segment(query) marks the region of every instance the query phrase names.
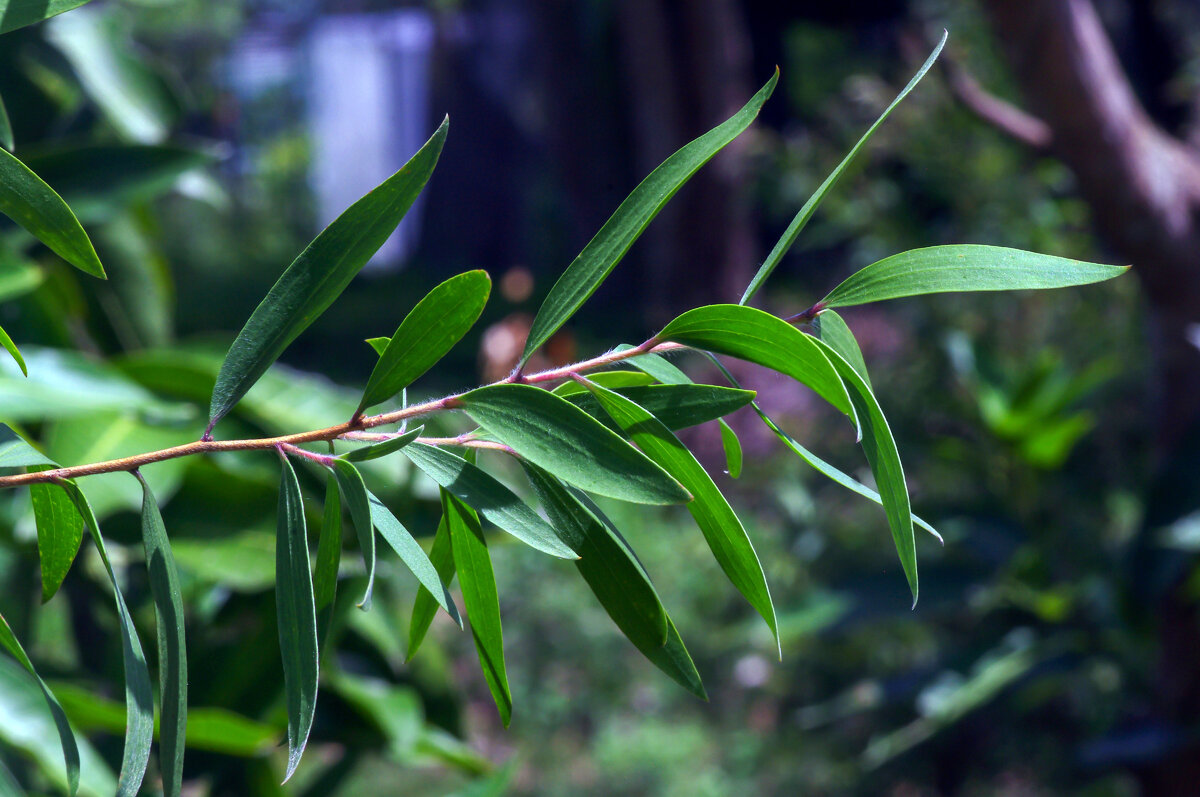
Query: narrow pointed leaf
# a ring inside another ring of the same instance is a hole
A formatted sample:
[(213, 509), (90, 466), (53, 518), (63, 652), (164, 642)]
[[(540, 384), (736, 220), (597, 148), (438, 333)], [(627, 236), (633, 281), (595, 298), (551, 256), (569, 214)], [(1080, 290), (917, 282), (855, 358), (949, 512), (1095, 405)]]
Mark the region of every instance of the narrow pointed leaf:
[(673, 474), (693, 495), (695, 499), (686, 506), (704, 535), (718, 563), (734, 585), (764, 619), (779, 645), (778, 629), (774, 607), (762, 568), (749, 537), (740, 521), (711, 478), (692, 454), (673, 433), (643, 408), (612, 391), (588, 382), (589, 388), (604, 408), (648, 456)]
[(378, 355), (382, 355), (391, 339), (390, 337), (373, 337), (375, 338), (370, 338), (365, 341), (367, 343), (373, 348)]
[(743, 451), (738, 437), (733, 430), (724, 420), (720, 420), (719, 425), (724, 453), (726, 458), (728, 472), (731, 478), (736, 479), (740, 477), (743, 465)]
[(165, 797), (179, 797), (181, 790), (187, 716), (187, 665), (183, 602), (177, 570), (161, 515), (150, 487), (138, 471), (133, 472), (143, 486), (142, 527), (143, 542), (156, 618), (160, 696), (159, 751), (160, 768)]
[(528, 477), (553, 524), (580, 557), (574, 564), (582, 577), (621, 632), (639, 649), (661, 648), (667, 641), (667, 617), (656, 591), (622, 545), (616, 541), (610, 531), (553, 476), (530, 463), (522, 462)]
[(1101, 282), (1124, 274), (1130, 267), (1090, 263), (1008, 248), (978, 245), (951, 245), (921, 248), (894, 255), (867, 266), (846, 279), (822, 300), (824, 306), (833, 308), (924, 294), (951, 292), (1057, 288)]
[(85, 4), (90, 0), (0, 0), (0, 34), (36, 23)]
[(47, 466), (51, 468), (57, 468), (58, 464), (39, 452), (31, 445), (18, 435), (6, 424), (0, 423), (0, 468), (14, 468), (18, 467)]
[(930, 69), (946, 43), (949, 34), (944, 32), (941, 39), (919, 70), (859, 140), (846, 156), (822, 183), (799, 211), (772, 250), (746, 289), (739, 303), (745, 306), (775, 269), (813, 215), (825, 197), (837, 182), (846, 169), (898, 104), (911, 92)]
[(290, 779), (301, 759), (311, 730), (316, 706), (319, 656), (313, 587), (309, 564), (309, 554), (303, 502), (296, 474), (287, 458), (281, 455), (282, 470), (278, 507), (276, 547), (276, 595), (278, 630), (283, 669), (288, 721), (287, 731), (289, 754), (284, 782)]
[(406, 566), (417, 578), (423, 588), (431, 593), (438, 605), (442, 607), (461, 628), (462, 620), (439, 572), (421, 546), (409, 532), (378, 498), (368, 492), (370, 511), (373, 523), (390, 546), (394, 549)]
[(365, 610), (370, 608), (374, 581), (376, 561), (375, 541), (370, 503), (368, 499), (368, 493), (360, 473), (352, 463), (343, 459), (334, 458), (331, 465), (341, 491), (342, 496), (350, 511), (351, 518), (356, 531), (367, 577), (367, 582), (362, 599), (356, 605)]
[(90, 240), (72, 211), (57, 193), (23, 163), (7, 151), (0, 149), (0, 211), (22, 227), (70, 264), (91, 275), (102, 279), (106, 278), (103, 267)]
[(221, 367), (211, 400), (209, 429), (228, 412), (297, 336), (328, 308), (396, 228), (430, 177), (445, 140), (448, 124), (447, 119), (405, 166), (350, 207), (313, 240), (285, 271), (252, 315), (233, 343)]
[(121, 635), (124, 666), (126, 707), (126, 727), (123, 758), (118, 780), (117, 797), (135, 797), (141, 786), (149, 758), (154, 729), (152, 688), (147, 665), (142, 648), (120, 588), (95, 517), (84, 495), (74, 482), (66, 482), (62, 485), (82, 516), (103, 563), (113, 589)]
[[(673, 385), (693, 384), (693, 380), (679, 368), (661, 355), (651, 353), (634, 356), (625, 361), (664, 384)], [(616, 347), (616, 351), (626, 351), (635, 348), (627, 344), (622, 344)]]
[[(719, 418), (745, 406), (754, 399), (754, 392), (709, 385), (689, 384), (648, 385), (617, 388), (617, 392), (643, 407), (672, 430), (682, 429)], [(567, 394), (566, 400), (579, 407), (610, 428), (619, 429), (601, 409), (596, 399), (586, 392), (579, 394)]]
[(808, 386), (836, 408), (848, 415), (858, 425), (859, 420), (846, 388), (833, 365), (811, 338), (781, 319), (757, 309), (735, 305), (711, 305), (688, 311), (669, 323), (656, 337), (661, 341), (673, 341), (689, 346), (747, 360), (787, 375)]
[[(83, 519), (68, 495), (58, 485), (43, 483), (30, 485), (30, 494), (38, 536), (38, 546), (41, 574), (43, 603), (55, 595), (77, 555), (82, 539)], [(50, 466), (39, 465), (30, 467), (30, 472), (45, 471)]]
[(828, 309), (821, 312), (814, 321), (813, 325), (817, 336), (839, 354), (856, 370), (868, 387), (872, 387), (864, 357), (856, 339), (842, 317), (834, 311)]
[(675, 479), (618, 435), (566, 400), (530, 385), (499, 384), (473, 390), (459, 398), (460, 405), (473, 420), (524, 458), (584, 490), (625, 501), (648, 504), (670, 504), (686, 502), (691, 498)]
[(486, 520), (535, 549), (559, 558), (574, 559), (577, 555), (560, 540), (555, 530), (505, 486), (481, 469), (454, 454), (436, 447), (414, 442), (403, 450), (406, 456), (436, 483), (477, 511)]
[(418, 426), (392, 439), (355, 449), (341, 454), (338, 458), (352, 462), (366, 461), (379, 458), (398, 451), (419, 437), (425, 426)]
[(774, 89), (778, 79), (778, 70), (764, 87), (738, 112), (721, 124), (674, 153), (639, 184), (555, 283), (534, 320), (520, 361), (521, 365), (563, 325), (596, 290), (660, 210), (695, 172), (750, 125)]
[(26, 363), (19, 349), (4, 329), (0, 326), (0, 344), (7, 350), (19, 367), (24, 376), (28, 377), (28, 371)]
[(476, 322), (488, 300), (491, 283), (486, 271), (476, 270), (453, 276), (430, 291), (405, 318), (386, 346), (372, 372), (356, 413), (393, 397), (442, 359)]
[(0, 614), (0, 643), (22, 666), (36, 681), (46, 701), (58, 732), (63, 752), (66, 780), (70, 797), (74, 797), (79, 787), (80, 754), (75, 737), (61, 704), (39, 675), (4, 617)]
[[(589, 379), (609, 389), (619, 389), (634, 386), (644, 386), (655, 384), (656, 380), (644, 372), (633, 370), (599, 371), (589, 375)], [(566, 381), (555, 387), (551, 392), (563, 398), (576, 395), (587, 395), (587, 390), (574, 381)]]
[[(415, 599), (409, 630), (409, 637), (406, 660), (410, 662), (416, 654), (432, 622), (439, 604), (435, 599), (433, 593), (421, 586)], [(435, 534), (429, 557), (437, 572), (440, 581), (448, 587), (456, 573), (451, 547), (447, 516), (443, 513)], [(461, 617), (458, 621), (461, 629)]]
[(342, 533), (342, 519), (341, 498), (336, 476), (331, 470), (327, 477), (323, 516), (313, 581), (314, 585), (314, 609), (319, 613), (332, 605), (335, 599), (341, 555)]
[(856, 370), (831, 348), (818, 339), (813, 338), (824, 350), (847, 384), (863, 425), (862, 446), (873, 475), (878, 486), (883, 506), (899, 557), (912, 594), (914, 608), (918, 597), (918, 580), (914, 533), (910, 502), (903, 470), (895, 442), (885, 417), (872, 391)]
[(513, 704), (505, 667), (501, 621), (497, 589), (493, 570), (485, 539), (474, 511), (448, 492), (442, 491), (443, 509), (446, 517), (454, 560), (473, 638), (483, 673), (505, 727), (510, 725)]
[(3, 100), (0, 97), (0, 147), (11, 151), (15, 148), (15, 144), (10, 120)]

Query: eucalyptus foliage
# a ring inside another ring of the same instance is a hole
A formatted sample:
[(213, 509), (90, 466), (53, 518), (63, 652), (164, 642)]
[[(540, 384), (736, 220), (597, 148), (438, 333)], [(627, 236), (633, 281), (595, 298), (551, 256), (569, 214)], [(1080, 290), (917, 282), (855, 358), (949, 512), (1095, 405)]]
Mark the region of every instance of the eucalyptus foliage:
[[(573, 564), (622, 634), (654, 664), (696, 696), (706, 696), (700, 676), (653, 583), (632, 548), (589, 495), (639, 504), (684, 506), (691, 513), (718, 566), (767, 625), (785, 655), (770, 589), (751, 535), (716, 482), (673, 431), (717, 419), (731, 477), (742, 471), (742, 445), (723, 417), (749, 403), (789, 450), (823, 474), (880, 505), (916, 606), (919, 588), (915, 524), (937, 533), (912, 513), (899, 451), (854, 335), (832, 308), (926, 293), (1064, 287), (1110, 279), (1126, 269), (995, 247), (937, 246), (901, 253), (862, 268), (805, 311), (785, 319), (746, 305), (767, 280), (839, 176), (887, 115), (930, 68), (945, 38), (916, 75), (798, 214), (738, 303), (686, 308), (651, 339), (554, 370), (529, 373), (529, 358), (595, 293), (654, 217), (695, 172), (750, 125), (777, 85), (777, 74), (734, 116), (683, 147), (638, 185), (554, 285), (537, 316), (516, 372), (503, 381), (419, 404), (408, 404), (405, 390), (446, 356), (481, 317), (492, 283), (482, 270), (447, 279), (412, 305), (391, 336), (370, 339), (380, 356), (361, 394), (323, 428), (281, 428), (275, 438), (214, 440), (222, 419), (241, 408), (278, 420), (270, 394), (268, 368), (328, 308), (395, 229), (433, 174), (449, 130), (448, 118), (402, 169), (345, 211), (285, 269), (218, 363), (198, 356), (171, 358), (161, 397), (144, 390), (118, 400), (162, 412), (170, 394), (207, 372), (212, 384), (208, 424), (184, 444), (105, 461), (59, 465), (41, 453), (35, 440), (0, 426), (0, 487), (30, 486), (45, 600), (53, 598), (78, 555), (85, 527), (99, 552), (116, 603), (126, 679), (125, 750), (117, 783), (118, 794), (135, 794), (146, 772), (154, 728), (152, 682), (117, 569), (78, 480), (128, 470), (141, 482), (143, 543), (158, 637), (159, 766), (165, 793), (180, 794), (186, 747), (201, 746), (202, 722), (187, 719), (187, 662), (183, 604), (171, 540), (141, 466), (226, 450), (278, 455), (280, 465), (274, 579), (287, 723), (287, 780), (299, 765), (320, 707), (319, 686), (325, 685), (368, 713), (405, 701), (321, 668), (321, 648), (341, 574), (343, 509), (351, 519), (365, 575), (357, 608), (370, 610), (377, 560), (376, 531), (415, 578), (407, 657), (414, 657), (439, 608), (464, 627), (450, 587), (455, 577), (480, 664), (504, 726), (517, 710), (508, 681), (498, 588), (490, 550), (509, 538)], [(877, 489), (863, 485), (816, 456), (765, 415), (742, 385), (698, 384), (663, 356), (691, 350), (753, 362), (801, 383), (838, 411), (856, 432)], [(106, 275), (78, 215), (28, 164), (0, 150), (0, 209), (50, 250), (92, 277)], [(359, 468), (400, 453), (438, 485), (442, 514), (429, 552), (382, 501), (368, 491)], [(0, 643), (37, 681), (61, 738), (65, 791), (79, 788), (79, 747), (53, 691), (41, 680), (9, 625), (0, 618)], [(324, 518), (314, 569), (307, 528), (306, 495), (292, 461), (324, 473)], [(39, 20), (80, 3), (0, 2), (0, 31)], [(409, 419), (459, 425), (457, 437), (433, 437)], [(34, 381), (39, 359), (27, 362), (2, 330), (0, 341)], [(524, 472), (529, 486), (506, 484), (496, 473)], [(523, 470), (496, 471), (501, 457), (513, 458)], [(133, 358), (130, 373), (153, 366)], [(380, 404), (393, 408), (376, 415), (363, 414)], [(541, 514), (521, 496), (536, 496)]]

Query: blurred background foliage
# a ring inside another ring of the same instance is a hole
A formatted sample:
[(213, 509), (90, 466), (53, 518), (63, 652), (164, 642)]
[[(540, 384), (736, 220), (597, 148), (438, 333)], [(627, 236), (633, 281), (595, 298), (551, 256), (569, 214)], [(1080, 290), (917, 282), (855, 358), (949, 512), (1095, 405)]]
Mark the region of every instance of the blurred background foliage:
[[(1152, 787), (1173, 757), (1195, 748), (1200, 726), (1169, 716), (1171, 660), (1184, 641), (1169, 636), (1166, 612), (1189, 610), (1199, 597), (1195, 434), (1162, 432), (1153, 311), (1133, 279), (1034, 295), (946, 295), (853, 309), (844, 314), (858, 335), (907, 469), (915, 510), (945, 534), (945, 547), (921, 537), (922, 601), (914, 612), (881, 511), (813, 474), (774, 441), (747, 410), (731, 418), (747, 446), (747, 469), (738, 481), (717, 478), (745, 519), (779, 606), (783, 656), (715, 566), (684, 512), (607, 505), (654, 578), (706, 680), (710, 703), (699, 703), (659, 674), (619, 635), (572, 569), (518, 545), (493, 545), (516, 712), (505, 733), (493, 709), (466, 637), (438, 618), (420, 655), (405, 664), (406, 625), (416, 587), (386, 556), (370, 614), (354, 609), (341, 589), (309, 755), (293, 781), (281, 788), (285, 721), (272, 593), (276, 466), (266, 455), (178, 459), (147, 468), (185, 580), (192, 677), (185, 777), (191, 794), (1167, 794)], [(0, 228), (0, 318), (30, 361), (25, 380), (9, 362), (0, 369), (0, 418), (43, 441), (49, 455), (71, 465), (167, 446), (197, 438), (223, 348), (280, 271), (339, 209), (324, 204), (341, 189), (364, 192), (415, 150), (376, 133), (406, 126), (424, 137), (449, 112), (451, 134), (415, 223), (348, 289), (227, 419), (226, 437), (296, 432), (348, 418), (374, 357), (364, 338), (388, 334), (420, 295), (450, 274), (485, 267), (500, 285), (478, 329), (418, 388), (429, 395), (505, 374), (534, 311), (556, 276), (650, 167), (743, 102), (777, 63), (783, 71), (759, 123), (675, 199), (590, 305), (547, 349), (554, 362), (640, 339), (696, 302), (733, 301), (787, 221), (912, 73), (945, 26), (952, 56), (1002, 96), (1016, 96), (987, 22), (973, 2), (874, 0), (871, 3), (454, 1), (99, 0), (37, 27), (0, 35), (0, 87), (18, 152), (82, 217), (110, 274), (108, 283), (81, 276), (13, 228)], [(764, 295), (769, 310), (793, 314), (856, 268), (899, 250), (954, 241), (1012, 246), (1093, 261), (1124, 259), (1095, 236), (1071, 170), (979, 121), (933, 72), (885, 125), (809, 226)], [(111, 602), (94, 552), (86, 548), (60, 595), (41, 605), (35, 536), (25, 491), (0, 495), (0, 607), (90, 744), (82, 792), (104, 794), (120, 759), (120, 659)], [(34, 687), (0, 658), (0, 794), (18, 781), (37, 794), (59, 789), (58, 749)], [(781, 377), (739, 370), (764, 405), (801, 442), (867, 479), (852, 437), (830, 414)], [(1101, 3), (1118, 44), (1170, 29), (1169, 117), (1197, 75), (1197, 32), (1186, 21), (1186, 2)], [(436, 489), (395, 460), (363, 467), (369, 485), (412, 530), (431, 536), (438, 516)], [(90, 477), (81, 483), (112, 540), (115, 559), (135, 563), (139, 488), (125, 475)], [(126, 594), (144, 636), (154, 627), (146, 576), (128, 567)], [(691, 443), (715, 473), (723, 464), (717, 427), (693, 430)], [(1136, 59), (1125, 64), (1139, 90), (1157, 84)], [(310, 498), (322, 494), (314, 473), (300, 473)], [(1183, 584), (1183, 610), (1163, 597)], [(353, 180), (375, 158), (384, 170)]]

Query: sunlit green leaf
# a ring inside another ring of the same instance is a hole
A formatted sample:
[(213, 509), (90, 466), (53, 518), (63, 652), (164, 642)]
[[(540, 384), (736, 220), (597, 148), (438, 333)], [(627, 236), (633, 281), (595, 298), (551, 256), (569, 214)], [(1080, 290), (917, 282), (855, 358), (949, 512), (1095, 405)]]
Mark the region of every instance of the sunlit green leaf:
[[(43, 602), (50, 600), (57, 592), (76, 557), (82, 540), (83, 519), (67, 494), (57, 485), (46, 483), (30, 485), (30, 495), (37, 530)], [(30, 466), (30, 472), (48, 470), (50, 466)]]
[(872, 387), (864, 357), (856, 339), (842, 317), (833, 310), (825, 310), (818, 315), (813, 323), (817, 336), (839, 354), (856, 370), (868, 387)]
[(343, 459), (334, 458), (331, 464), (344, 500), (350, 511), (351, 518), (357, 534), (367, 576), (367, 582), (362, 599), (357, 603), (358, 607), (366, 610), (370, 607), (374, 582), (376, 558), (374, 532), (372, 522), (372, 512), (366, 488), (361, 475), (352, 463)]
[(183, 600), (177, 571), (166, 532), (153, 492), (139, 472), (134, 471), (144, 490), (144, 500), (142, 512), (142, 534), (156, 619), (160, 697), (160, 720), (159, 725), (160, 767), (165, 797), (178, 797), (181, 789), (187, 718), (187, 687), (188, 683)]
[(24, 376), (28, 376), (28, 371), (26, 363), (19, 349), (4, 329), (0, 326), (0, 343), (10, 354), (21, 370)]
[(0, 149), (0, 212), (9, 217), (65, 260), (86, 273), (102, 279), (106, 278), (104, 270), (91, 242), (76, 216), (59, 195), (27, 166), (6, 150)]
[(80, 757), (76, 739), (61, 705), (58, 700), (38, 674), (5, 618), (0, 614), (0, 643), (36, 681), (51, 713), (61, 743), (67, 784), (69, 793), (74, 796), (78, 788), (80, 776)]
[(1008, 248), (978, 245), (950, 245), (916, 249), (891, 256), (865, 267), (848, 278), (826, 296), (820, 303), (829, 308), (856, 305), (889, 299), (933, 293), (1058, 288), (1099, 282), (1120, 276), (1130, 267), (1091, 263)]
[(388, 343), (371, 373), (357, 412), (380, 403), (396, 395), (443, 358), (476, 322), (488, 299), (491, 283), (486, 271), (474, 270), (451, 278), (432, 289), (408, 314)]
[(418, 426), (392, 439), (351, 450), (340, 455), (341, 459), (353, 462), (365, 461), (379, 458), (398, 451), (419, 437), (424, 430), (424, 426)]
[(291, 777), (300, 761), (312, 726), (317, 696), (318, 666), (318, 644), (313, 587), (309, 565), (309, 554), (303, 502), (298, 481), (290, 462), (281, 454), (282, 469), (279, 498), (276, 549), (276, 595), (278, 630), (283, 668), (288, 720), (288, 743), (289, 753), (285, 781)]
[(436, 601), (461, 627), (462, 621), (455, 605), (438, 571), (431, 562), (429, 557), (408, 531), (377, 497), (368, 493), (371, 516), (375, 526), (411, 572), (416, 576), (422, 587), (433, 595)]
[(577, 556), (560, 539), (552, 528), (505, 486), (481, 469), (452, 453), (433, 446), (413, 442), (402, 451), (431, 479), (478, 512), (486, 520), (534, 548), (560, 558), (573, 559)]
[[(641, 371), (616, 370), (597, 372), (589, 375), (589, 379), (609, 389), (619, 389), (634, 386), (643, 386), (655, 384), (654, 378)], [(555, 387), (552, 391), (554, 394), (565, 398), (577, 395), (588, 395), (587, 390), (576, 382), (568, 380)]]
[(460, 397), (459, 404), (473, 420), (523, 457), (566, 481), (590, 492), (636, 503), (669, 504), (686, 502), (691, 497), (670, 475), (623, 439), (578, 408), (553, 394), (528, 385), (500, 384), (477, 389)]
[(747, 360), (787, 375), (810, 387), (828, 402), (855, 420), (856, 426), (859, 420), (846, 388), (834, 367), (811, 338), (783, 320), (757, 309), (735, 305), (711, 305), (688, 311), (669, 323), (657, 336), (657, 340), (677, 342), (689, 346)]
[(749, 537), (740, 521), (711, 478), (688, 449), (665, 426), (637, 404), (605, 388), (589, 383), (589, 388), (604, 408), (648, 456), (674, 475), (693, 495), (695, 499), (686, 506), (701, 530), (718, 563), (734, 585), (745, 597), (766, 622), (778, 644), (778, 629), (774, 607), (762, 568)]
[(520, 362), (522, 366), (584, 303), (600, 285), (660, 210), (695, 172), (750, 125), (774, 89), (778, 79), (777, 70), (764, 87), (739, 111), (724, 122), (671, 155), (637, 186), (560, 277), (543, 303), (532, 325)]
[(366, 339), (366, 341), (375, 351), (377, 355), (382, 355), (390, 342), (391, 338), (383, 336)]
[(750, 300), (777, 266), (808, 222), (825, 197), (871, 137), (899, 103), (911, 92), (929, 70), (945, 45), (949, 33), (944, 32), (941, 39), (919, 70), (876, 120), (839, 164), (821, 184), (793, 219), (747, 287), (739, 303), (743, 305)]
[(501, 621), (496, 583), (488, 549), (475, 512), (444, 489), (442, 498), (453, 555), (464, 603), (483, 674), (497, 706), (504, 727), (510, 724), (513, 705), (505, 667)]
[(211, 403), (209, 429), (227, 413), (297, 336), (324, 312), (393, 232), (415, 200), (429, 178), (441, 152), (448, 128), (447, 119), (405, 166), (350, 207), (314, 239), (286, 270), (251, 316), (226, 355), (215, 385)]
[[(751, 391), (745, 391), (710, 385), (689, 384), (648, 385), (617, 388), (617, 392), (644, 408), (672, 430), (682, 429), (719, 418), (741, 408), (753, 400), (755, 394)], [(586, 391), (582, 394), (569, 394), (565, 398), (607, 426), (619, 430), (591, 395)]]
[(52, 467), (58, 467), (56, 463), (42, 454), (17, 434), (6, 424), (0, 423), (0, 468), (26, 467), (43, 465)]
[(341, 557), (342, 531), (342, 515), (340, 494), (336, 477), (332, 471), (328, 474), (323, 512), (323, 518), (319, 540), (314, 577), (314, 603), (316, 611), (320, 612), (332, 604), (336, 595), (338, 572)]
[[(415, 599), (409, 629), (409, 638), (406, 656), (406, 661), (411, 661), (421, 644), (436, 613), (438, 603), (431, 592), (422, 586)], [(441, 582), (448, 587), (456, 573), (450, 541), (448, 523), (445, 513), (443, 513), (436, 531), (429, 556)]]
[(0, 33), (5, 33), (18, 28), (36, 23), (85, 4), (90, 0), (0, 0)]
[(724, 420), (719, 420), (719, 426), (723, 449), (725, 454), (728, 474), (735, 479), (740, 477), (743, 464), (743, 452), (739, 438), (734, 431)]
[(123, 760), (118, 779), (117, 797), (134, 797), (140, 789), (149, 758), (154, 729), (154, 709), (151, 683), (145, 657), (131, 617), (122, 594), (95, 517), (84, 495), (73, 482), (66, 482), (62, 484), (84, 520), (109, 577), (113, 590), (121, 633), (124, 667), (126, 707), (127, 717)]

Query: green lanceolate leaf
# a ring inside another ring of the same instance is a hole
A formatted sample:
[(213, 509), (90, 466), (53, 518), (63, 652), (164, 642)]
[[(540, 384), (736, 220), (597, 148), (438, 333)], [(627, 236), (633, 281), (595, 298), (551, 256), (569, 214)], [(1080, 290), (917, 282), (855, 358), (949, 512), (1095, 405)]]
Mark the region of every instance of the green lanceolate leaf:
[(336, 475), (331, 470), (327, 479), (322, 524), (319, 541), (314, 578), (314, 609), (319, 612), (332, 605), (336, 596), (337, 581), (341, 555), (342, 522), (341, 501)]
[(372, 494), (368, 493), (371, 516), (374, 524), (386, 541), (396, 552), (409, 570), (416, 576), (422, 587), (430, 593), (436, 601), (461, 627), (462, 620), (438, 570), (416, 540), (383, 503)]
[(833, 365), (811, 338), (781, 319), (757, 309), (736, 305), (711, 305), (686, 312), (668, 324), (656, 338), (661, 341), (672, 341), (696, 348), (723, 354), (747, 360), (787, 375), (808, 386), (836, 408), (848, 415), (858, 426), (859, 420), (846, 388)]
[(180, 797), (187, 717), (187, 667), (184, 610), (178, 574), (160, 512), (151, 489), (139, 472), (133, 472), (143, 486), (142, 527), (143, 542), (156, 618), (160, 696), (159, 755), (164, 794), (168, 797)]
[(283, 668), (288, 720), (288, 762), (284, 782), (290, 779), (301, 759), (312, 726), (317, 696), (318, 668), (318, 645), (313, 587), (309, 564), (309, 554), (303, 502), (296, 474), (287, 458), (281, 454), (282, 469), (278, 508), (276, 548), (276, 596), (278, 631)]
[(686, 145), (668, 158), (637, 186), (553, 286), (533, 322), (520, 363), (521, 365), (563, 325), (595, 291), (661, 209), (696, 171), (749, 126), (774, 89), (778, 79), (777, 70), (764, 87), (739, 111), (720, 125)]
[(693, 495), (695, 499), (686, 506), (704, 535), (717, 561), (730, 580), (764, 619), (778, 642), (778, 631), (775, 611), (763, 571), (750, 539), (740, 521), (711, 478), (687, 448), (666, 427), (643, 408), (614, 392), (591, 384), (590, 389), (604, 408), (648, 456), (675, 476)]
[(588, 491), (625, 501), (648, 504), (675, 504), (690, 500), (688, 492), (660, 467), (585, 412), (559, 397), (529, 385), (501, 384), (476, 389), (462, 396), (458, 403), (473, 420), (523, 457), (570, 483)]
[(554, 477), (533, 465), (523, 462), (528, 477), (554, 526), (580, 557), (574, 563), (580, 574), (619, 629), (639, 650), (661, 648), (667, 640), (667, 618), (657, 593), (623, 546), (615, 540), (611, 532)]
[(85, 4), (90, 0), (0, 0), (0, 34), (36, 23)]
[(505, 486), (481, 469), (454, 454), (436, 447), (414, 442), (403, 450), (406, 456), (436, 483), (477, 511), (486, 520), (530, 546), (552, 556), (568, 559), (576, 559), (576, 554), (560, 540), (555, 530)]
[(15, 144), (11, 124), (6, 107), (1, 97), (0, 99), (0, 147), (11, 151), (15, 148)]
[(377, 355), (382, 355), (391, 339), (390, 337), (373, 337), (364, 341), (374, 349)]
[(1084, 262), (1008, 248), (978, 245), (950, 245), (916, 249), (891, 256), (865, 267), (848, 278), (826, 296), (821, 303), (826, 307), (840, 307), (930, 293), (1058, 288), (1099, 282), (1119, 276), (1127, 271), (1129, 267)]
[(375, 573), (376, 557), (372, 513), (367, 491), (361, 475), (353, 464), (343, 459), (334, 458), (331, 464), (343, 498), (350, 511), (351, 518), (357, 534), (367, 576), (367, 582), (362, 599), (356, 605), (365, 610), (370, 609)]
[[(57, 593), (78, 552), (82, 539), (83, 519), (68, 495), (58, 485), (43, 483), (30, 485), (30, 493), (38, 536), (38, 547), (41, 573), (43, 602), (47, 601)], [(50, 466), (41, 465), (29, 467), (30, 472), (47, 470)]]
[(452, 277), (430, 291), (405, 318), (386, 346), (369, 379), (356, 414), (396, 395), (444, 357), (477, 321), (488, 299), (491, 283), (486, 271), (476, 270)]
[(126, 709), (126, 727), (123, 758), (118, 780), (117, 797), (134, 797), (140, 789), (149, 758), (154, 728), (152, 687), (144, 654), (131, 617), (122, 594), (95, 517), (84, 495), (74, 482), (66, 482), (62, 485), (83, 518), (109, 577), (113, 590), (121, 633), (125, 681)]
[(446, 517), (455, 565), (474, 641), (483, 673), (505, 727), (510, 724), (513, 705), (505, 667), (502, 631), (497, 589), (492, 566), (485, 539), (474, 511), (449, 493), (442, 491), (443, 511)]
[(253, 313), (233, 343), (221, 367), (211, 400), (209, 429), (228, 412), (296, 337), (323, 313), (392, 233), (413, 203), (431, 175), (445, 140), (448, 127), (448, 118), (404, 167), (351, 206), (313, 240), (285, 271)]
[[(754, 399), (754, 392), (709, 385), (679, 384), (619, 387), (615, 391), (645, 408), (671, 430), (682, 429), (719, 418), (741, 408)], [(618, 429), (589, 392), (581, 394), (569, 394), (565, 398), (607, 426)]]
[[(619, 389), (634, 386), (644, 386), (655, 384), (655, 379), (642, 371), (616, 370), (597, 372), (589, 375), (589, 379), (609, 389)], [(579, 395), (589, 395), (585, 387), (573, 381), (566, 381), (555, 387), (551, 392), (563, 398)]]
[(914, 534), (910, 502), (903, 470), (895, 442), (885, 417), (871, 389), (853, 367), (832, 349), (817, 339), (813, 339), (820, 345), (851, 389), (850, 395), (858, 411), (863, 427), (861, 444), (878, 487), (882, 503), (900, 560), (912, 594), (914, 608), (918, 595), (918, 581)]
[[(625, 361), (664, 384), (671, 385), (684, 385), (693, 384), (693, 380), (684, 372), (664, 357), (653, 353), (634, 356)], [(626, 351), (635, 348), (627, 344), (622, 344), (616, 347), (616, 351)]]
[[(439, 604), (435, 599), (433, 594), (422, 586), (418, 591), (414, 604), (409, 630), (409, 637), (406, 662), (412, 660), (420, 646), (436, 613)], [(429, 557), (441, 582), (448, 587), (456, 573), (450, 541), (447, 515), (443, 512), (435, 534)], [(459, 622), (461, 629), (461, 618)]]
[(916, 86), (930, 69), (945, 45), (948, 35), (945, 31), (941, 39), (919, 70), (859, 140), (846, 156), (821, 184), (796, 215), (747, 287), (739, 303), (743, 305), (749, 301), (775, 269), (813, 215), (825, 197), (837, 182), (846, 169), (894, 109)]
[(28, 371), (26, 363), (19, 349), (4, 329), (0, 326), (0, 344), (7, 350), (19, 367), (24, 376), (28, 377)]
[(90, 240), (72, 211), (57, 193), (23, 163), (7, 151), (0, 149), (0, 212), (9, 217), (70, 264), (91, 275), (103, 279), (107, 277)]
[(78, 789), (79, 783), (80, 756), (76, 739), (60, 703), (41, 678), (4, 617), (0, 614), (0, 643), (22, 666), (36, 681), (47, 703), (59, 735), (64, 757), (64, 763), (69, 794), (74, 797)]
[(352, 450), (339, 455), (340, 459), (355, 462), (366, 461), (382, 457), (400, 450), (419, 437), (425, 426), (418, 426), (394, 438)]
[(743, 451), (738, 437), (734, 431), (724, 420), (720, 420), (719, 425), (724, 453), (726, 458), (728, 474), (735, 479), (740, 477), (743, 465)]
[(856, 371), (870, 388), (871, 383), (864, 358), (856, 339), (842, 317), (833, 310), (825, 310), (818, 315), (813, 323), (817, 336), (847, 361)]

